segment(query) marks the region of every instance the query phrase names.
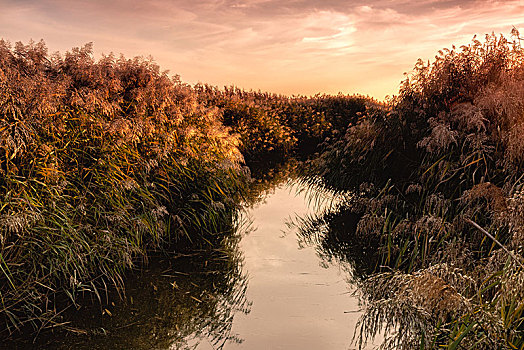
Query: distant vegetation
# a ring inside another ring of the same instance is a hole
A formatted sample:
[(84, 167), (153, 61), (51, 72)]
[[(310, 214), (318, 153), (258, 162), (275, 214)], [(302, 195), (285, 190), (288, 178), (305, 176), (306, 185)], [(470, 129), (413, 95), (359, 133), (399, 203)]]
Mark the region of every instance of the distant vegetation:
[[(306, 182), (314, 186), (352, 194), (344, 209), (354, 218), (358, 217), (352, 237), (360, 241), (379, 242), (379, 255), (375, 272), (360, 282), (362, 298), (367, 308), (356, 336), (361, 342), (383, 330), (387, 336), (384, 349), (524, 349), (524, 343), (524, 106), (524, 53), (517, 33), (513, 31), (514, 42), (489, 34), (483, 43), (477, 40), (466, 46), (440, 51), (433, 63), (418, 62), (409, 78), (404, 81), (398, 95), (383, 108), (369, 109), (357, 123), (338, 136), (324, 143), (320, 156), (310, 162)], [(312, 221), (317, 227), (321, 219)]]
[(311, 97), (295, 97), (291, 98), (273, 94), (258, 92), (248, 92), (232, 87), (221, 90), (211, 86), (203, 85), (196, 85), (195, 90), (205, 105), (218, 107), (222, 114), (222, 122), (240, 135), (240, 148), (248, 164), (255, 162), (267, 161), (268, 156), (279, 159), (286, 155), (309, 155), (317, 150), (317, 145), (326, 138), (338, 133), (346, 128), (348, 123), (357, 120), (359, 115), (365, 112), (369, 104), (377, 104), (372, 100), (363, 96), (331, 95), (318, 95)]

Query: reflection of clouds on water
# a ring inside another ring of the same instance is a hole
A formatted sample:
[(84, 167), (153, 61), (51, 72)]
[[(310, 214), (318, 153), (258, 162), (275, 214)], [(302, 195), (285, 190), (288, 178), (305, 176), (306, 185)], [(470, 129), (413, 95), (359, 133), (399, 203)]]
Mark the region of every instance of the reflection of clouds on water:
[[(315, 214), (296, 216), (290, 224), (297, 229), (298, 243), (301, 247), (309, 247), (314, 248), (325, 267), (332, 266), (337, 266), (347, 272), (350, 281), (357, 283), (363, 277), (372, 272), (376, 266), (378, 257), (377, 253), (378, 243), (370, 238), (357, 237), (355, 233), (360, 217), (358, 213), (354, 213), (345, 203), (343, 197), (338, 201), (334, 201), (331, 206), (325, 206)], [(351, 201), (351, 196), (346, 196), (346, 200)]]
[[(323, 266), (327, 268), (337, 267), (343, 272), (351, 290), (359, 295), (362, 284), (375, 270), (379, 264), (380, 258), (379, 241), (375, 238), (356, 236), (357, 225), (361, 217), (359, 213), (352, 210), (350, 204), (354, 198), (349, 194), (340, 196), (340, 197), (329, 205), (321, 206), (317, 212), (295, 217), (289, 225), (297, 229), (298, 245), (307, 249), (314, 249)], [(364, 348), (373, 348), (384, 340), (383, 332), (378, 332), (374, 339), (370, 339)], [(355, 303), (353, 308), (345, 311), (358, 319), (363, 313), (360, 303)], [(352, 331), (360, 331), (353, 326)]]
[(241, 248), (245, 255), (245, 267), (249, 275), (247, 298), (253, 302), (250, 315), (236, 317), (233, 327), (234, 332), (240, 334), (245, 341), (240, 347), (231, 346), (231, 348), (262, 349), (348, 349), (359, 314), (343, 312), (358, 309), (358, 301), (349, 295), (344, 272), (334, 266), (327, 268), (322, 267), (313, 247), (300, 248), (297, 243), (296, 228), (287, 226), (287, 222), (296, 215), (312, 214), (316, 210), (310, 204), (307, 191), (300, 191), (296, 184), (291, 187), (282, 186), (266, 199), (265, 204), (254, 208), (249, 213), (257, 230), (241, 239)]

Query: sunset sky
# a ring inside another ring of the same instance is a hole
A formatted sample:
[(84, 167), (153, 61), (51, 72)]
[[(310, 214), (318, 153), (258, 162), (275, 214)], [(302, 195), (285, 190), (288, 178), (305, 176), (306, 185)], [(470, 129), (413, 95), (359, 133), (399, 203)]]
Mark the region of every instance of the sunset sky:
[(287, 94), (344, 93), (359, 93), (382, 99), (397, 92), (404, 73), (410, 70), (418, 58), (432, 59), (440, 48), (469, 43), (475, 33), (482, 37), (487, 33), (502, 33), (508, 36), (513, 26), (524, 32), (524, 1), (428, 0), (371, 0), (244, 0), (89, 0), (0, 0), (0, 37), (12, 42), (44, 39), (51, 51), (65, 51), (93, 41), (96, 56), (112, 52), (130, 57), (138, 55), (154, 57), (161, 67), (181, 76), (182, 80), (189, 83), (204, 82), (219, 86), (234, 85), (244, 88)]

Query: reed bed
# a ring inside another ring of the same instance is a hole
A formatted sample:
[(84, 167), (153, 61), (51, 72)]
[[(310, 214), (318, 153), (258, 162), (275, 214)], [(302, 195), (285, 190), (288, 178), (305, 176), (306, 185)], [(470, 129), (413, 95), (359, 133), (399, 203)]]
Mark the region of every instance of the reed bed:
[(412, 72), (403, 83), (398, 95), (382, 106), (370, 106), (357, 122), (338, 136), (325, 142), (318, 158), (311, 160), (303, 182), (313, 186), (351, 195), (343, 210), (359, 218), (353, 232), (347, 234), (362, 242), (375, 242), (380, 257), (375, 272), (360, 280), (361, 299), (366, 309), (356, 333), (357, 343), (361, 345), (379, 333), (387, 335), (382, 349), (524, 349), (523, 210), (522, 200), (524, 155), (522, 136), (524, 122), (524, 54), (518, 32), (514, 30), (510, 41), (503, 36), (487, 35), (483, 42), (475, 39), (469, 45), (440, 51), (432, 63), (418, 62)]
[(162, 71), (152, 60), (110, 55), (94, 60), (92, 44), (61, 54), (49, 54), (44, 42), (25, 44), (0, 41), (0, 299), (1, 335), (7, 336), (18, 330), (37, 330), (64, 326), (68, 321), (63, 310), (78, 307), (87, 294), (101, 303), (107, 290), (115, 290), (125, 294), (123, 273), (147, 262), (150, 251), (177, 251), (202, 245), (219, 246), (238, 218), (237, 208), (257, 200), (266, 187), (266, 179), (274, 176), (268, 169), (273, 163), (277, 169), (292, 156), (306, 157), (316, 151), (319, 142), (338, 133), (350, 117), (364, 112), (371, 100), (361, 96), (340, 96), (288, 97), (258, 92), (247, 92), (233, 87), (220, 89), (206, 85), (190, 86)]
[(285, 160), (291, 155), (302, 159), (310, 157), (318, 150), (318, 144), (344, 130), (349, 122), (354, 121), (365, 111), (367, 105), (380, 105), (370, 98), (359, 95), (332, 95), (298, 96), (289, 97), (263, 92), (246, 91), (233, 87), (226, 87), (222, 89), (203, 84), (195, 86), (195, 90), (204, 104), (218, 107), (222, 112), (224, 125), (228, 126), (240, 134), (241, 144), (240, 149), (248, 165), (275, 160)]
[(80, 295), (91, 294), (101, 301), (107, 288), (123, 290), (122, 273), (147, 260), (149, 250), (176, 250), (180, 241), (213, 241), (220, 231), (221, 223), (234, 221), (237, 200), (244, 191), (248, 176), (240, 164), (242, 157), (238, 149), (239, 138), (222, 124), (217, 109), (202, 105), (192, 89), (159, 69), (151, 60), (106, 56), (97, 62), (93, 59), (91, 45), (75, 49), (63, 55), (49, 55), (43, 42), (12, 45), (0, 40), (0, 313), (3, 335), (25, 327), (39, 329), (63, 324), (60, 316), (64, 309), (76, 306)]

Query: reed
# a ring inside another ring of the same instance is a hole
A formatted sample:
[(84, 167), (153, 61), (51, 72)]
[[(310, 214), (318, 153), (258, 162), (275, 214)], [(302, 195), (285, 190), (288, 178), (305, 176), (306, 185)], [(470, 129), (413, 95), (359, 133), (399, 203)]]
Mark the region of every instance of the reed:
[(2, 326), (0, 331), (4, 336), (25, 328), (38, 330), (62, 325), (68, 321), (61, 316), (65, 309), (78, 306), (87, 294), (101, 302), (108, 289), (117, 289), (123, 296), (125, 272), (147, 262), (150, 251), (175, 251), (200, 245), (219, 246), (223, 236), (223, 228), (235, 221), (238, 207), (255, 201), (265, 189), (268, 177), (287, 176), (288, 171), (267, 172), (268, 163), (281, 164), (292, 156), (306, 157), (315, 151), (319, 142), (340, 132), (373, 101), (361, 96), (340, 96), (287, 97), (258, 92), (248, 92), (231, 87), (222, 90), (206, 85), (190, 86), (162, 71), (151, 59), (104, 56), (97, 62), (93, 57), (91, 43), (63, 54), (48, 54), (44, 42), (14, 45), (0, 40), (0, 290)]
[(239, 139), (221, 123), (217, 110), (201, 104), (191, 88), (170, 77), (151, 61), (138, 58), (132, 60), (107, 56), (97, 62), (93, 59), (91, 45), (76, 49), (63, 55), (48, 55), (44, 43), (17, 44), (13, 47), (5, 41), (0, 41), (0, 311), (3, 335), (25, 327), (39, 329), (58, 325), (64, 309), (76, 305), (80, 295), (91, 294), (101, 299), (107, 288), (123, 290), (123, 273), (146, 260), (150, 250), (175, 249), (180, 241), (213, 241), (222, 224), (234, 220), (238, 200), (244, 191), (248, 176), (240, 165)]
[(306, 158), (318, 150), (316, 146), (325, 139), (344, 131), (351, 122), (355, 122), (358, 115), (364, 112), (368, 104), (379, 105), (375, 100), (359, 95), (344, 95), (340, 94), (336, 96), (324, 95), (288, 97), (269, 93), (246, 91), (233, 87), (227, 87), (222, 90), (208, 85), (196, 85), (195, 90), (204, 104), (217, 107), (221, 110), (224, 125), (231, 127), (236, 133), (240, 134), (241, 144), (240, 148), (248, 165), (255, 164), (270, 159), (282, 161), (291, 156)]
[(355, 125), (349, 127), (345, 133), (325, 142), (318, 158), (310, 161), (303, 182), (339, 193), (349, 193), (352, 199), (344, 209), (360, 218), (351, 237), (376, 241), (381, 260), (375, 273), (361, 281), (361, 299), (367, 308), (356, 334), (359, 345), (385, 330), (387, 338), (382, 347), (386, 349), (439, 348), (524, 349), (524, 328), (522, 284), (523, 202), (521, 196), (524, 156), (521, 130), (524, 124), (524, 55), (518, 33), (514, 30), (511, 41), (501, 36), (487, 35), (484, 42), (475, 39), (470, 45), (440, 51), (433, 63), (418, 62), (396, 96), (383, 106), (371, 106)]

